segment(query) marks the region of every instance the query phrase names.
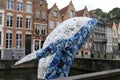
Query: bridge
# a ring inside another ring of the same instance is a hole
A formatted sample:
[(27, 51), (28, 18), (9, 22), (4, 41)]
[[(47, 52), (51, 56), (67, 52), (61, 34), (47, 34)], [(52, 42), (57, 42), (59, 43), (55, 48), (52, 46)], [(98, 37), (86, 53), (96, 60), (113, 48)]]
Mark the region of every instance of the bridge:
[[(119, 80), (120, 78), (120, 60), (112, 59), (98, 59), (82, 58), (76, 58), (73, 63), (70, 71), (69, 77), (65, 78), (61, 78), (61, 80), (71, 80), (75, 79), (84, 80)], [(14, 63), (18, 60), (0, 60), (0, 79), (7, 80), (13, 80), (17, 79), (24, 80), (37, 80), (37, 66), (38, 62), (36, 61), (27, 63), (27, 64), (20, 65), (18, 66), (14, 66)], [(88, 74), (83, 74), (86, 73)]]

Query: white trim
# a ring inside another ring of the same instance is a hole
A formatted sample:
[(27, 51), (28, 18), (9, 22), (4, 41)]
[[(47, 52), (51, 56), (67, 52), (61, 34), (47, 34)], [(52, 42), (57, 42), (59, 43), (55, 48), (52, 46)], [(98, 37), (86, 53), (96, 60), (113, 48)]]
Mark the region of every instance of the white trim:
[(41, 40), (39, 39), (33, 39), (33, 46), (32, 50), (33, 52), (36, 51), (35, 48), (35, 40), (38, 40), (39, 42), (39, 49), (41, 49)]
[(4, 13), (4, 10), (0, 10), (1, 13)]
[(23, 0), (17, 0), (17, 2), (23, 2)]
[(7, 13), (7, 15), (9, 15), (13, 16), (13, 14), (11, 13)]
[(27, 31), (26, 34), (32, 34), (32, 33)]
[(3, 31), (3, 29), (2, 29), (4, 26), (4, 10), (0, 10), (0, 13), (2, 13), (2, 24), (0, 24), (0, 31), (4, 32)]
[(18, 34), (22, 34), (22, 32), (20, 31), (15, 32)]
[(30, 1), (25, 2), (28, 4), (32, 4), (32, 2)]
[(47, 27), (47, 24), (41, 23), (33, 23), (35, 24), (46, 25)]
[(31, 16), (27, 15), (26, 18), (31, 18)]
[(24, 17), (20, 14), (17, 14), (17, 17)]
[(7, 30), (6, 33), (12, 33), (12, 31), (11, 30)]

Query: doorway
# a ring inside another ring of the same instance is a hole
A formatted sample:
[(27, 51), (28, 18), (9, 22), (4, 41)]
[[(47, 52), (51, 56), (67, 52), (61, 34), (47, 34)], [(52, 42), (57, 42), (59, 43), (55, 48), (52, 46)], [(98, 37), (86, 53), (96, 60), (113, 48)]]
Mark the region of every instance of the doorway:
[(27, 55), (31, 53), (31, 35), (26, 34), (28, 35), (26, 35), (25, 44), (25, 55)]

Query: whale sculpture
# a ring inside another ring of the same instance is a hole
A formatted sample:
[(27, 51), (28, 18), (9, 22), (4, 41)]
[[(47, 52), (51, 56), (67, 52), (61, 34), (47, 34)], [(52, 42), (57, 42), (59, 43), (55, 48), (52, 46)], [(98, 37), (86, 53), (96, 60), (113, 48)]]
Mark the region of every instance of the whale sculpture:
[(45, 41), (43, 45), (43, 48), (26, 56), (17, 62), (16, 63), (15, 65), (18, 65), (32, 60), (37, 59), (39, 60), (38, 69), (38, 79), (45, 79), (47, 80), (56, 78), (67, 77), (69, 73), (70, 67), (74, 59), (76, 54), (84, 43), (88, 38), (93, 31), (94, 28), (96, 27), (97, 21), (96, 19), (84, 17), (76, 17), (69, 19), (63, 22), (56, 27), (48, 36)]

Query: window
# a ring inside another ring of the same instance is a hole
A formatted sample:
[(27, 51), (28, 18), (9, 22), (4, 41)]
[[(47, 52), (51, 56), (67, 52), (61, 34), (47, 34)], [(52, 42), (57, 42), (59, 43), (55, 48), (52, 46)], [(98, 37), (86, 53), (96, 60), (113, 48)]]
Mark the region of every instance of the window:
[(44, 41), (41, 41), (41, 49), (43, 47)]
[(22, 17), (17, 17), (17, 27), (20, 28), (22, 27)]
[(17, 5), (17, 9), (18, 11), (22, 11), (22, 5), (23, 3), (22, 2), (18, 2)]
[(14, 7), (14, 0), (7, 0), (7, 9), (13, 9)]
[(44, 35), (46, 34), (46, 26), (44, 25), (42, 25), (41, 34)]
[(54, 11), (53, 14), (54, 17), (57, 17), (58, 15), (57, 11)]
[(10, 15), (7, 15), (7, 27), (12, 27), (12, 20), (13, 22), (12, 18), (14, 18)]
[(1, 44), (1, 39), (2, 35), (1, 37), (2, 33), (0, 31), (0, 46)]
[(0, 0), (0, 6), (2, 9), (3, 5), (3, 0)]
[(31, 18), (26, 18), (26, 27), (27, 29), (31, 29), (31, 25), (32, 21), (31, 23)]
[(40, 34), (40, 25), (39, 24), (35, 24), (35, 32), (36, 34)]
[(40, 2), (41, 7), (43, 3), (43, 0), (39, 0)]
[(36, 12), (36, 19), (39, 19), (40, 17), (40, 11), (38, 9)]
[(31, 14), (32, 10), (32, 4), (27, 4), (26, 7), (26, 12), (30, 12)]
[(1, 51), (2, 52), (0, 49), (0, 60), (2, 56), (2, 55)]
[(70, 12), (70, 17), (71, 19), (74, 15), (72, 9)]
[(50, 25), (49, 29), (54, 29), (54, 21), (50, 21)]
[(21, 49), (22, 47), (22, 34), (16, 34), (16, 47), (17, 49)]
[(12, 48), (12, 33), (6, 33), (6, 48)]
[(39, 40), (35, 40), (35, 49), (33, 50), (38, 50), (40, 48), (40, 44)]
[(97, 45), (98, 44), (94, 43), (94, 50), (97, 51)]
[(42, 13), (42, 18), (45, 19), (46, 19), (46, 14), (44, 10)]
[(2, 15), (4, 14), (0, 13), (0, 24), (2, 24)]

